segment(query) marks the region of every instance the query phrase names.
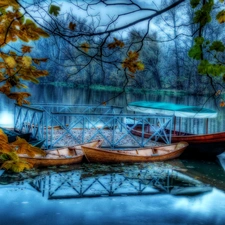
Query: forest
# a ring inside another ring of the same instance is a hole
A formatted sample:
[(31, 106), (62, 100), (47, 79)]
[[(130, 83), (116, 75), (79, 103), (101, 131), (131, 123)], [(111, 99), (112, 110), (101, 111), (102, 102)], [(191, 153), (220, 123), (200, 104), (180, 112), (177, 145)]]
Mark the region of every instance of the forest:
[[(17, 88), (22, 89), (27, 87), (22, 81), (49, 84), (63, 84), (75, 87), (90, 87), (97, 86), (106, 88), (111, 87), (124, 89), (165, 90), (184, 91), (190, 94), (200, 95), (204, 94), (221, 95), (223, 90), (225, 77), (224, 54), (225, 47), (223, 33), (225, 17), (224, 1), (202, 0), (166, 0), (156, 1), (132, 0), (120, 0), (116, 1), (108, 0), (89, 0), (85, 1), (73, 0), (58, 1), (40, 0), (27, 1), (23, 0), (16, 1), (0, 0), (1, 18), (0, 54), (1, 84), (0, 91), (9, 97), (17, 100), (20, 104), (28, 102), (24, 99), (30, 95), (26, 92), (11, 92)], [(223, 100), (221, 106), (225, 105)]]

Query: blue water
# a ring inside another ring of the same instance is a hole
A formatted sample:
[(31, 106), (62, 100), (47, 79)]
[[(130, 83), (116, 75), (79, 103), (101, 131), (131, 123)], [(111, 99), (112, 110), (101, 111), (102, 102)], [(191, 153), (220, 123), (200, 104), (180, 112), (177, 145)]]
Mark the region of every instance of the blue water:
[(4, 172), (0, 178), (0, 224), (17, 225), (44, 225), (51, 224), (58, 225), (65, 224), (69, 225), (82, 224), (135, 224), (197, 224), (209, 224), (220, 225), (224, 224), (225, 218), (225, 172), (218, 161), (212, 162), (196, 161), (175, 160), (164, 163), (151, 163), (128, 165), (124, 164), (112, 165), (84, 164), (67, 167), (63, 167), (42, 169), (37, 169), (19, 174), (15, 174)]

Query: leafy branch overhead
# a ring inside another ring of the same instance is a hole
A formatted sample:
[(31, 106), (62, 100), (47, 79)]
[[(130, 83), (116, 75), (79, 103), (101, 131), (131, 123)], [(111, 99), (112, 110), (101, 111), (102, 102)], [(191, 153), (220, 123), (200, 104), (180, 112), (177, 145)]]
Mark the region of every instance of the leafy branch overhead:
[(31, 51), (32, 47), (27, 45), (22, 45), (20, 54), (14, 51), (7, 51), (5, 50), (7, 46), (10, 42), (15, 42), (19, 40), (24, 42), (35, 41), (42, 37), (49, 37), (48, 33), (36, 25), (32, 20), (24, 18), (24, 15), (19, 11), (20, 7), (16, 1), (1, 0), (0, 3), (1, 10), (0, 23), (0, 46), (1, 50), (0, 55), (0, 92), (1, 92), (10, 98), (16, 100), (18, 104), (26, 104), (30, 103), (24, 98), (30, 97), (30, 93), (26, 92), (12, 92), (12, 88), (16, 88), (19, 89), (28, 87), (21, 81), (27, 81), (35, 83), (39, 83), (38, 78), (48, 75), (48, 72), (44, 70), (39, 70), (36, 68), (41, 62), (45, 62), (48, 60), (46, 59), (31, 58), (29, 54)]
[[(204, 75), (211, 77), (222, 77), (222, 80), (225, 81), (225, 63), (223, 59), (223, 55), (225, 50), (225, 47), (222, 41), (218, 40), (207, 40), (204, 36), (203, 29), (212, 19), (212, 11), (214, 4), (213, 0), (204, 1), (196, 0), (192, 0), (190, 1), (192, 8), (196, 9), (194, 19), (193, 19), (196, 24), (199, 24), (199, 35), (195, 38), (193, 47), (189, 51), (188, 55), (192, 58), (199, 61), (198, 68), (198, 73)], [(216, 18), (217, 22), (221, 24), (225, 22), (225, 11), (223, 9), (217, 13)], [(220, 106), (224, 107), (224, 104), (220, 104)], [(223, 0), (219, 2), (224, 4)], [(218, 93), (215, 87), (215, 93)]]

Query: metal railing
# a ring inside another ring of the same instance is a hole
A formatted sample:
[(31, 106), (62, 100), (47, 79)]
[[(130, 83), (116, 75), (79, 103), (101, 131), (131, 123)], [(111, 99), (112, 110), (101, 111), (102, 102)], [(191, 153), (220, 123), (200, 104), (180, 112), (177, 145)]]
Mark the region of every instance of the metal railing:
[[(114, 148), (127, 146), (132, 147), (143, 147), (156, 142), (161, 141), (167, 144), (171, 143), (171, 135), (173, 120), (173, 116), (167, 116), (143, 114), (127, 114), (123, 113), (122, 108), (113, 106), (80, 105), (76, 105), (38, 104), (34, 104), (36, 105), (24, 106), (15, 105), (15, 114), (14, 129), (22, 133), (30, 132), (36, 139), (45, 139), (44, 147), (48, 149), (58, 146), (65, 146), (85, 143), (95, 139), (104, 139), (103, 145), (109, 147)], [(141, 134), (138, 136), (132, 132), (137, 128), (141, 131)], [(147, 138), (144, 133), (150, 126), (151, 132)]]

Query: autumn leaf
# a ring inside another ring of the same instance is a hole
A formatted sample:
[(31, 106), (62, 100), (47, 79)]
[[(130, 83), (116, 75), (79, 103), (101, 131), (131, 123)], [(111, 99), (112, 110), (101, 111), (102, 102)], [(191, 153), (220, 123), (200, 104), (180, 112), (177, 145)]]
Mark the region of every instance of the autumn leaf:
[[(15, 93), (10, 93), (6, 95), (11, 99), (15, 99), (19, 105), (25, 104), (24, 103), (24, 98), (26, 98), (30, 96), (31, 96), (31, 94), (27, 92), (13, 92)], [(27, 100), (26, 102), (28, 102)]]
[(1, 92), (7, 95), (10, 93), (10, 86), (9, 86), (6, 84), (4, 84), (4, 85), (0, 87), (0, 92)]
[(8, 137), (7, 136), (1, 128), (0, 131), (0, 140), (6, 143), (8, 143)]
[(69, 24), (69, 29), (71, 30), (75, 30), (76, 26), (76, 24), (71, 22)]
[(14, 68), (16, 65), (17, 64), (15, 60), (12, 56), (7, 57), (5, 60), (5, 62), (10, 68)]
[(82, 46), (81, 47), (83, 51), (88, 52), (88, 51), (90, 47), (88, 43), (84, 43), (80, 45)]
[(225, 102), (223, 101), (220, 102), (220, 107), (225, 107)]
[(121, 41), (115, 38), (114, 37), (114, 42), (108, 44), (108, 48), (111, 49), (115, 49), (113, 48), (120, 47), (120, 48), (124, 47), (124, 43)]
[(219, 12), (216, 17), (217, 21), (221, 24), (225, 22), (225, 10), (223, 10)]
[(5, 9), (9, 7), (10, 6), (12, 6), (15, 10), (19, 9), (19, 5), (16, 0), (0, 0), (0, 8), (5, 8)]
[(33, 146), (26, 141), (25, 139), (18, 137), (17, 137), (16, 141), (15, 141), (9, 144), (12, 146), (16, 146), (17, 150), (17, 153), (20, 154), (26, 154), (31, 157), (34, 157), (36, 155), (40, 155), (45, 156), (46, 154), (46, 152), (40, 148)]
[(32, 61), (31, 57), (27, 56), (23, 56), (22, 58), (22, 62), (23, 66), (28, 67), (30, 67), (32, 63)]
[(215, 96), (217, 96), (221, 95), (222, 91), (220, 90), (218, 90), (215, 94)]
[(144, 68), (145, 68), (143, 63), (140, 61), (138, 61), (137, 64), (137, 69), (140, 70), (144, 70)]
[(128, 57), (123, 61), (122, 66), (123, 68), (127, 68), (130, 72), (134, 73), (138, 70), (142, 70), (144, 69), (144, 65), (141, 61), (137, 61), (139, 56), (139, 53), (134, 51), (135, 52), (130, 51), (128, 54)]
[(47, 58), (43, 58), (35, 59), (37, 58), (32, 58), (33, 62), (38, 65), (40, 65), (40, 62), (47, 62), (48, 59)]
[(29, 46), (22, 45), (21, 49), (23, 53), (30, 53), (32, 48), (33, 47)]
[(18, 173), (24, 171), (25, 169), (29, 169), (33, 168), (33, 165), (30, 163), (23, 160), (16, 160), (18, 161), (13, 160), (10, 160), (6, 161), (2, 164), (1, 169), (12, 170), (13, 172), (17, 172)]

